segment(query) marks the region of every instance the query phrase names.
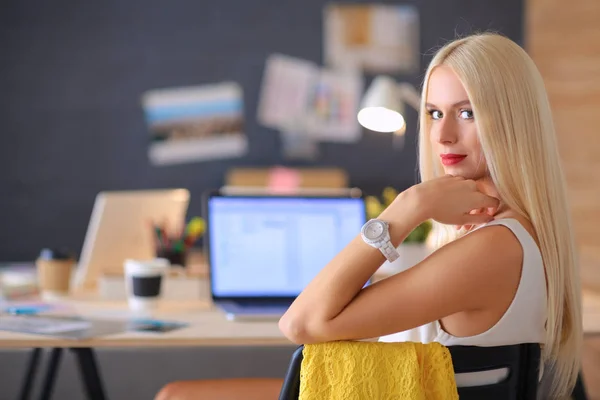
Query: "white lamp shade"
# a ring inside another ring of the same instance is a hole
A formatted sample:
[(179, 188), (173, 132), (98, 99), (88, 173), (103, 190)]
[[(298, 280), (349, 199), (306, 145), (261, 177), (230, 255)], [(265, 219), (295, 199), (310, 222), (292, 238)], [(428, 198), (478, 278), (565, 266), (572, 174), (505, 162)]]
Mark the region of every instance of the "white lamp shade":
[(403, 110), (403, 105), (399, 96), (396, 83), (392, 78), (385, 76), (377, 76), (365, 94), (360, 110), (357, 116), (359, 123), (364, 127), (371, 130), (381, 132), (396, 132), (402, 130), (405, 125), (405, 120), (402, 114)]

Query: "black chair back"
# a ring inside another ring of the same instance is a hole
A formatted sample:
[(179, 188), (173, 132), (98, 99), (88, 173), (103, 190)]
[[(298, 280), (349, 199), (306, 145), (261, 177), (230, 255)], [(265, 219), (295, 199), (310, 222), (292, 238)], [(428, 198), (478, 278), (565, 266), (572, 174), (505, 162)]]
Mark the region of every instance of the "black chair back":
[[(519, 344), (514, 345), (491, 347), (461, 346), (452, 346), (448, 347), (452, 357), (455, 373), (476, 372), (507, 368), (508, 372), (506, 378), (498, 383), (472, 387), (458, 387), (459, 400), (503, 400), (516, 399), (523, 400), (536, 399), (537, 394), (540, 358), (540, 346), (536, 344)], [(300, 377), (300, 370), (303, 356), (302, 354), (303, 346), (299, 346), (293, 353), (278, 400), (295, 400), (299, 399)]]
[(513, 345), (490, 347), (464, 346), (449, 346), (448, 348), (451, 354), (455, 373), (462, 373), (486, 371), (506, 368), (508, 373), (505, 379), (498, 383), (469, 387), (459, 387), (458, 391), (461, 400), (480, 399), (494, 400), (521, 399), (536, 399), (539, 380), (540, 350), (539, 344), (519, 344)]
[(296, 400), (299, 398), (300, 384), (300, 372), (303, 355), (302, 353), (304, 346), (300, 345), (293, 353), (284, 380), (280, 394), (279, 400)]

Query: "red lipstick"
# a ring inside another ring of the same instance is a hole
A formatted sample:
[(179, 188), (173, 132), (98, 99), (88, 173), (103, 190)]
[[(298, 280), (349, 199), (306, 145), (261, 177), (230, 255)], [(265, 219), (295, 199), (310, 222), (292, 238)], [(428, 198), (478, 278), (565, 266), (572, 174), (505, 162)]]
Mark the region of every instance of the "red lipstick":
[(441, 159), (443, 165), (447, 166), (454, 165), (459, 163), (466, 158), (466, 155), (454, 154), (449, 153), (451, 154), (444, 154), (440, 155)]

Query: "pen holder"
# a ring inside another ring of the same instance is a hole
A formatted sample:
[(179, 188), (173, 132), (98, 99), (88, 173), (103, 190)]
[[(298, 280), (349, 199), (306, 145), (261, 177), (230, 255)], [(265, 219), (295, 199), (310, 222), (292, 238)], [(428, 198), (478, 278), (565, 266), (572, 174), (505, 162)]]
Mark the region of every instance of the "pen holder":
[(205, 228), (205, 224), (203, 219), (199, 217), (193, 217), (185, 228), (180, 229), (175, 232), (168, 230), (166, 224), (158, 225), (153, 224), (152, 229), (155, 241), (155, 251), (156, 257), (168, 260), (172, 266), (186, 267), (188, 250), (194, 243), (204, 232)]
[(187, 250), (180, 250), (178, 251), (171, 248), (160, 248), (156, 250), (156, 258), (162, 258), (167, 259), (171, 265), (171, 266), (186, 267), (187, 255)]
[(62, 251), (50, 249), (43, 249), (36, 261), (38, 280), (38, 284), (42, 297), (47, 300), (51, 300), (61, 298), (69, 294), (72, 273), (75, 265), (74, 257), (70, 253)]

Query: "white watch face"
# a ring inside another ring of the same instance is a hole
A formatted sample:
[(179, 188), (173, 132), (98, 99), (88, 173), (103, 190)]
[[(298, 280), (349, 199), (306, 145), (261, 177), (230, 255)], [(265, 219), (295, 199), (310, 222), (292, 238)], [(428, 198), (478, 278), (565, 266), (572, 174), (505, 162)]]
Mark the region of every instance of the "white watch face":
[(367, 239), (371, 240), (375, 240), (382, 236), (384, 232), (384, 224), (378, 221), (373, 221), (367, 225), (364, 234)]

